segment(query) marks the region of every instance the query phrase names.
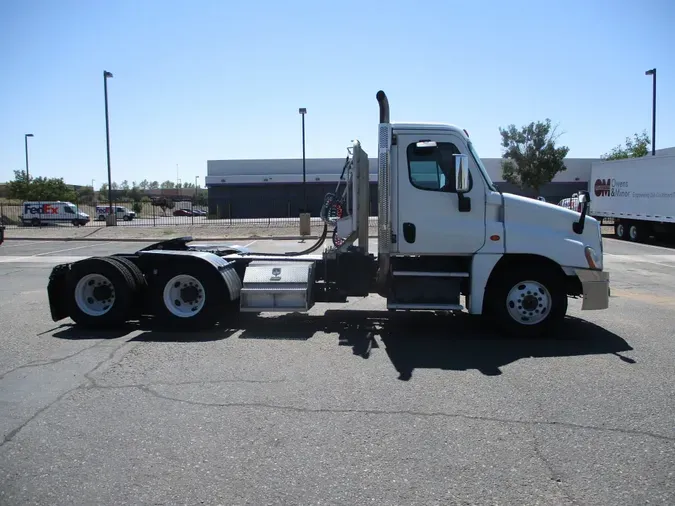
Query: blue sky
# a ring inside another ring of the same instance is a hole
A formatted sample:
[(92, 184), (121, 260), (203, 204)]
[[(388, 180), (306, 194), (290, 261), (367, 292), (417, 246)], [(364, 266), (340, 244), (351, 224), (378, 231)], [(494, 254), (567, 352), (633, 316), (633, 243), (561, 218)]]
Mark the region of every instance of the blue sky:
[(100, 185), (107, 178), (102, 70), (115, 74), (109, 83), (112, 172), (114, 181), (176, 180), (191, 181), (198, 175), (203, 184), (207, 159), (250, 158), (293, 158), (301, 156), (301, 121), (297, 109), (306, 106), (307, 157), (343, 157), (352, 138), (359, 138), (371, 155), (375, 156), (378, 113), (375, 93), (383, 88), (389, 96), (393, 120), (453, 122), (468, 130), (483, 158), (501, 155), (498, 127), (549, 118), (565, 133), (560, 139), (575, 157), (598, 157), (637, 131), (651, 131), (652, 82), (644, 70), (657, 67), (657, 148), (675, 146), (675, 3), (670, 0), (621, 1), (429, 1), (421, 3), (391, 1), (272, 1), (76, 0), (3, 0), (0, 11), (0, 182), (13, 178), (13, 170), (24, 168), (24, 132), (36, 135), (29, 142), (31, 175), (63, 176), (68, 183)]

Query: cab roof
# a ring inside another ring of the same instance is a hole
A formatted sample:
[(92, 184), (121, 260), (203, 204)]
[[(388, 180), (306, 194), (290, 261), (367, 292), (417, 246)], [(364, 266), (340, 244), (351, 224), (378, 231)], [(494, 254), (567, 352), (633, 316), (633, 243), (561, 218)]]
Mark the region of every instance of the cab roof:
[(391, 124), (393, 129), (398, 130), (428, 130), (451, 131), (467, 139), (469, 138), (465, 130), (456, 125), (443, 123), (425, 122), (392, 122)]

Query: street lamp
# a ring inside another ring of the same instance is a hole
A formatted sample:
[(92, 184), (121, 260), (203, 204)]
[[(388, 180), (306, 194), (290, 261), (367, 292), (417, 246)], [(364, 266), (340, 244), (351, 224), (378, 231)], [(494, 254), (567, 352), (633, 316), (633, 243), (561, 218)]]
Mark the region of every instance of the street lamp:
[(653, 78), (653, 104), (652, 109), (653, 107), (652, 114), (652, 156), (655, 156), (655, 141), (656, 119), (656, 68), (646, 71), (645, 75), (649, 76), (650, 74)]
[(195, 191), (198, 187), (198, 182), (199, 176), (197, 176), (199, 175), (195, 176)]
[(112, 195), (111, 165), (110, 162), (110, 150), (109, 127), (108, 104), (107, 79), (113, 77), (113, 73), (103, 70), (104, 88), (105, 110), (106, 135), (107, 155), (108, 188), (109, 208), (110, 223), (113, 223), (112, 218), (116, 214), (113, 214)]
[(306, 108), (299, 108), (299, 113), (302, 117), (302, 157), (303, 179), (303, 212), (307, 212), (307, 205), (306, 182), (306, 171), (305, 148), (305, 116), (307, 112)]
[(29, 171), (28, 150), (28, 137), (34, 137), (34, 135), (32, 134), (25, 134), (25, 155), (26, 175), (26, 179), (28, 183), (30, 182), (29, 175)]

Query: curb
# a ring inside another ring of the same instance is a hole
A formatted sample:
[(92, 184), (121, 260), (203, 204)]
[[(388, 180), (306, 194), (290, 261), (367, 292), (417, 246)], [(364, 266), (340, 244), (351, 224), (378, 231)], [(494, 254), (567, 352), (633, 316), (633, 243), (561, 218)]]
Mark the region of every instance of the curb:
[[(5, 237), (5, 242), (13, 240), (20, 241), (67, 242), (140, 242), (144, 243), (151, 242), (159, 242), (176, 238), (167, 237), (159, 238), (96, 238), (92, 237), (72, 238), (56, 238), (34, 237)], [(245, 241), (293, 240), (315, 240), (319, 239), (320, 235), (310, 235), (308, 236), (277, 236), (255, 237), (235, 237), (225, 238), (221, 237), (203, 238), (193, 238), (193, 242), (222, 242)], [(376, 235), (368, 235), (369, 239), (379, 237)]]

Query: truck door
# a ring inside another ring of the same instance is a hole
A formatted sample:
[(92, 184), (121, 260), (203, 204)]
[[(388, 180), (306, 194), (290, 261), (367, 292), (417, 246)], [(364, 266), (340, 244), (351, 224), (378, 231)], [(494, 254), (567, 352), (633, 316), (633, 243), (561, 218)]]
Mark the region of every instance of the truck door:
[[(397, 238), (398, 252), (406, 254), (430, 254), (467, 255), (475, 253), (485, 244), (485, 183), (463, 139), (457, 134), (445, 132), (441, 134), (399, 134), (397, 140), (398, 149), (397, 170)], [(465, 154), (469, 156), (469, 167), (471, 179), (470, 191), (464, 194), (464, 209), (460, 212), (459, 197), (455, 190), (454, 154)]]

